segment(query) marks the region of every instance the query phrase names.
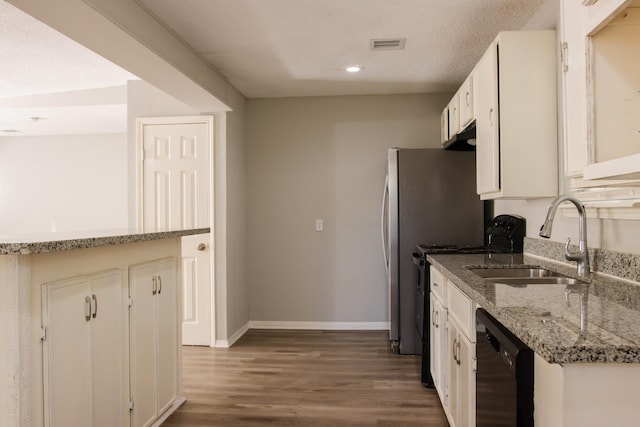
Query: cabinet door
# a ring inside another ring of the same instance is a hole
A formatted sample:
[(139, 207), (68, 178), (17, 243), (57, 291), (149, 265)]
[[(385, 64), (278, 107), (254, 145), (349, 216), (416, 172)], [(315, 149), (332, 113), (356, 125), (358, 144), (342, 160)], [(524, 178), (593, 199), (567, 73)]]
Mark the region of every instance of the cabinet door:
[(155, 419), (157, 412), (157, 377), (156, 373), (158, 368), (155, 339), (156, 327), (155, 303), (157, 291), (154, 279), (155, 271), (155, 264), (147, 263), (129, 267), (130, 295), (133, 301), (130, 313), (130, 344), (131, 386), (134, 405), (132, 413), (132, 427), (149, 425)]
[(447, 311), (433, 293), (430, 293), (431, 305), (432, 310), (431, 315), (430, 329), (431, 371), (436, 390), (440, 397), (443, 406), (446, 406), (447, 400), (445, 379), (445, 375), (447, 356), (446, 350), (447, 346), (447, 334), (446, 329), (447, 315)]
[(460, 406), (459, 398), (460, 392), (460, 379), (459, 358), (460, 336), (457, 325), (451, 319), (448, 323), (448, 366), (447, 372), (448, 374), (448, 381), (447, 381), (449, 389), (448, 396), (448, 412), (450, 416), (450, 422), (452, 423), (452, 427), (459, 427), (458, 420), (459, 420)]
[(460, 109), (459, 107), (460, 125), (461, 130), (467, 127), (475, 118), (474, 106), (473, 101), (473, 73), (467, 77), (467, 78), (461, 87), (459, 91), (459, 101)]
[(178, 316), (177, 271), (175, 259), (171, 258), (137, 265), (130, 267), (130, 294), (133, 300), (131, 311), (131, 383), (134, 406), (132, 417), (132, 426), (148, 426), (176, 400), (178, 389)]
[(90, 314), (86, 299), (90, 282), (88, 278), (77, 278), (43, 286), (43, 315), (47, 329), (47, 337), (44, 344), (45, 422), (49, 427), (84, 426), (91, 426), (91, 413), (90, 372), (91, 366), (89, 320), (85, 317)]
[(92, 318), (89, 324), (91, 329), (92, 403), (92, 427), (112, 427), (122, 425), (128, 417), (128, 413), (123, 409), (122, 360), (122, 341), (121, 292), (121, 271), (113, 271), (94, 276), (91, 281), (91, 298)]
[(157, 353), (158, 367), (158, 414), (164, 412), (173, 402), (177, 395), (178, 373), (178, 343), (177, 286), (175, 260), (171, 259), (158, 262), (156, 272), (157, 289), (156, 302), (157, 341), (158, 345)]
[(564, 136), (566, 153), (565, 176), (574, 177), (582, 175), (582, 170), (588, 161), (587, 121), (586, 74), (586, 50), (585, 39), (581, 25), (583, 25), (585, 8), (580, 2), (571, 0), (563, 0), (561, 4), (562, 24), (562, 60), (564, 99), (564, 113), (565, 117)]
[(49, 426), (69, 426), (116, 427), (126, 423), (122, 397), (122, 361), (121, 284), (121, 272), (115, 270), (44, 285), (44, 318), (47, 329), (47, 338), (44, 345), (45, 385), (45, 417)]
[(441, 142), (444, 143), (449, 140), (449, 112), (448, 107), (446, 107), (441, 114)]
[(457, 134), (460, 130), (459, 102), (459, 96), (457, 92), (451, 100), (448, 106), (449, 116), (448, 124), (449, 128), (449, 138), (450, 138)]
[(475, 372), (476, 368), (475, 363), (475, 345), (467, 339), (464, 335), (459, 334), (459, 347), (458, 356), (460, 361), (459, 368), (459, 377), (460, 381), (458, 401), (459, 399), (459, 417), (457, 425), (460, 427), (471, 427), (475, 426), (475, 391), (476, 377)]
[(500, 187), (499, 176), (499, 126), (497, 66), (497, 46), (495, 41), (483, 56), (476, 68), (474, 86), (476, 90), (475, 102), (477, 114), (476, 121), (476, 145), (477, 179), (477, 193), (482, 194), (499, 191)]

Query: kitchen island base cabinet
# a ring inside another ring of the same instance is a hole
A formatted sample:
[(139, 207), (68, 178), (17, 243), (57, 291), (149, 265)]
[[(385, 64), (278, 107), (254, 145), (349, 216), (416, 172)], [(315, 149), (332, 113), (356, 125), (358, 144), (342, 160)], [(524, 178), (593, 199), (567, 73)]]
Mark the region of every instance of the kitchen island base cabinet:
[[(132, 426), (132, 380), (137, 372), (132, 370), (131, 345), (141, 348), (130, 336), (131, 328), (129, 316), (129, 267), (151, 263), (162, 278), (161, 296), (166, 296), (169, 309), (159, 308), (166, 316), (157, 319), (154, 327), (167, 332), (162, 334), (170, 342), (157, 350), (145, 363), (166, 363), (162, 371), (173, 373), (149, 384), (144, 393), (158, 393), (160, 401), (172, 401), (162, 405), (166, 410), (151, 421), (157, 425), (184, 401), (180, 378), (180, 294), (177, 290), (178, 264), (181, 254), (180, 239), (187, 231), (84, 238), (75, 240), (43, 239), (37, 242), (4, 245), (5, 255), (0, 255), (0, 306), (3, 310), (0, 325), (0, 370), (5, 381), (0, 383), (0, 427), (89, 426)], [(153, 302), (162, 308), (165, 300)]]
[(176, 260), (171, 258), (136, 265), (129, 267), (130, 303), (130, 332), (132, 408), (132, 427), (153, 425), (177, 400), (179, 376), (178, 361), (178, 296)]
[(534, 418), (536, 426), (555, 427), (599, 427), (603, 426), (634, 427), (639, 425), (640, 391), (640, 367), (634, 363), (578, 363), (562, 365), (549, 363), (536, 353), (535, 358)]
[(43, 285), (43, 322), (46, 332), (43, 338), (44, 373), (45, 425), (52, 427), (59, 426), (64, 427), (69, 426), (114, 427), (128, 425), (128, 412), (122, 409), (121, 400), (123, 391), (122, 376), (124, 362), (121, 357), (122, 339), (120, 333), (121, 323), (121, 273), (118, 269), (102, 273), (79, 277)]

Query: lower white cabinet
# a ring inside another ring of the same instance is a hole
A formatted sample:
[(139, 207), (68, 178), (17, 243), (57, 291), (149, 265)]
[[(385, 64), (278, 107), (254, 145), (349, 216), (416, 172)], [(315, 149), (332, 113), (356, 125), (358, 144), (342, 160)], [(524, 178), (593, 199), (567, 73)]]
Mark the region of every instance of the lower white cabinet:
[(110, 427), (128, 425), (128, 414), (122, 403), (123, 386), (122, 381), (123, 362), (122, 358), (121, 273), (120, 269), (43, 284), (42, 289), (43, 330), (44, 416), (45, 425), (65, 427), (72, 426)]
[(475, 427), (476, 358), (475, 351), (475, 304), (455, 284), (444, 278), (443, 274), (431, 265), (430, 270), (432, 291), (430, 295), (431, 309), (431, 324), (430, 331), (431, 371), (433, 380), (449, 422), (452, 427)]
[(132, 400), (131, 423), (133, 427), (152, 425), (175, 402), (178, 396), (179, 373), (178, 362), (179, 343), (178, 338), (178, 296), (176, 259), (172, 258), (134, 265), (129, 268), (130, 324), (130, 361)]
[(447, 310), (444, 306), (439, 298), (432, 292), (430, 295), (431, 308), (430, 337), (430, 347), (432, 356), (430, 359), (430, 369), (435, 387), (443, 406), (446, 406), (448, 401), (448, 391), (445, 382), (445, 371), (448, 369), (447, 364), (446, 350), (447, 344)]
[(449, 349), (448, 372), (449, 394), (448, 405), (449, 419), (452, 427), (470, 427), (475, 426), (475, 344), (463, 333), (461, 328), (456, 320), (450, 317), (448, 324), (448, 333)]

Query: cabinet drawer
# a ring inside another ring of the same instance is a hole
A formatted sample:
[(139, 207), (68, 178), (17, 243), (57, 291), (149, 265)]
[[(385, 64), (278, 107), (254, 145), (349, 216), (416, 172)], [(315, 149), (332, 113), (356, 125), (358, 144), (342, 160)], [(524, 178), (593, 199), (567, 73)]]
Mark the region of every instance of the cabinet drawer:
[(448, 286), (448, 303), (449, 315), (455, 318), (460, 327), (462, 333), (472, 342), (476, 342), (475, 331), (474, 305), (470, 298), (460, 291), (455, 285), (450, 283)]
[(441, 272), (434, 267), (430, 265), (430, 290), (441, 303), (446, 307), (446, 298), (447, 292), (445, 279)]

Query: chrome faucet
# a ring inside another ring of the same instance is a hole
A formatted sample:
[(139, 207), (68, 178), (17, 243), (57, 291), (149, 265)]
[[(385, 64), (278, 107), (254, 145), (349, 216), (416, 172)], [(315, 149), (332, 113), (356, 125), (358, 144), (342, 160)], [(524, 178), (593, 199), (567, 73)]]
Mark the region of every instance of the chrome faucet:
[(546, 238), (550, 237), (553, 221), (556, 211), (560, 204), (566, 201), (572, 202), (578, 210), (579, 216), (579, 250), (577, 254), (572, 254), (569, 249), (570, 242), (570, 238), (567, 240), (565, 248), (565, 258), (570, 261), (577, 261), (577, 270), (579, 275), (585, 276), (590, 274), (590, 264), (587, 243), (587, 234), (586, 213), (584, 207), (580, 201), (574, 197), (569, 195), (558, 196), (550, 205), (545, 221), (540, 229), (539, 236)]

